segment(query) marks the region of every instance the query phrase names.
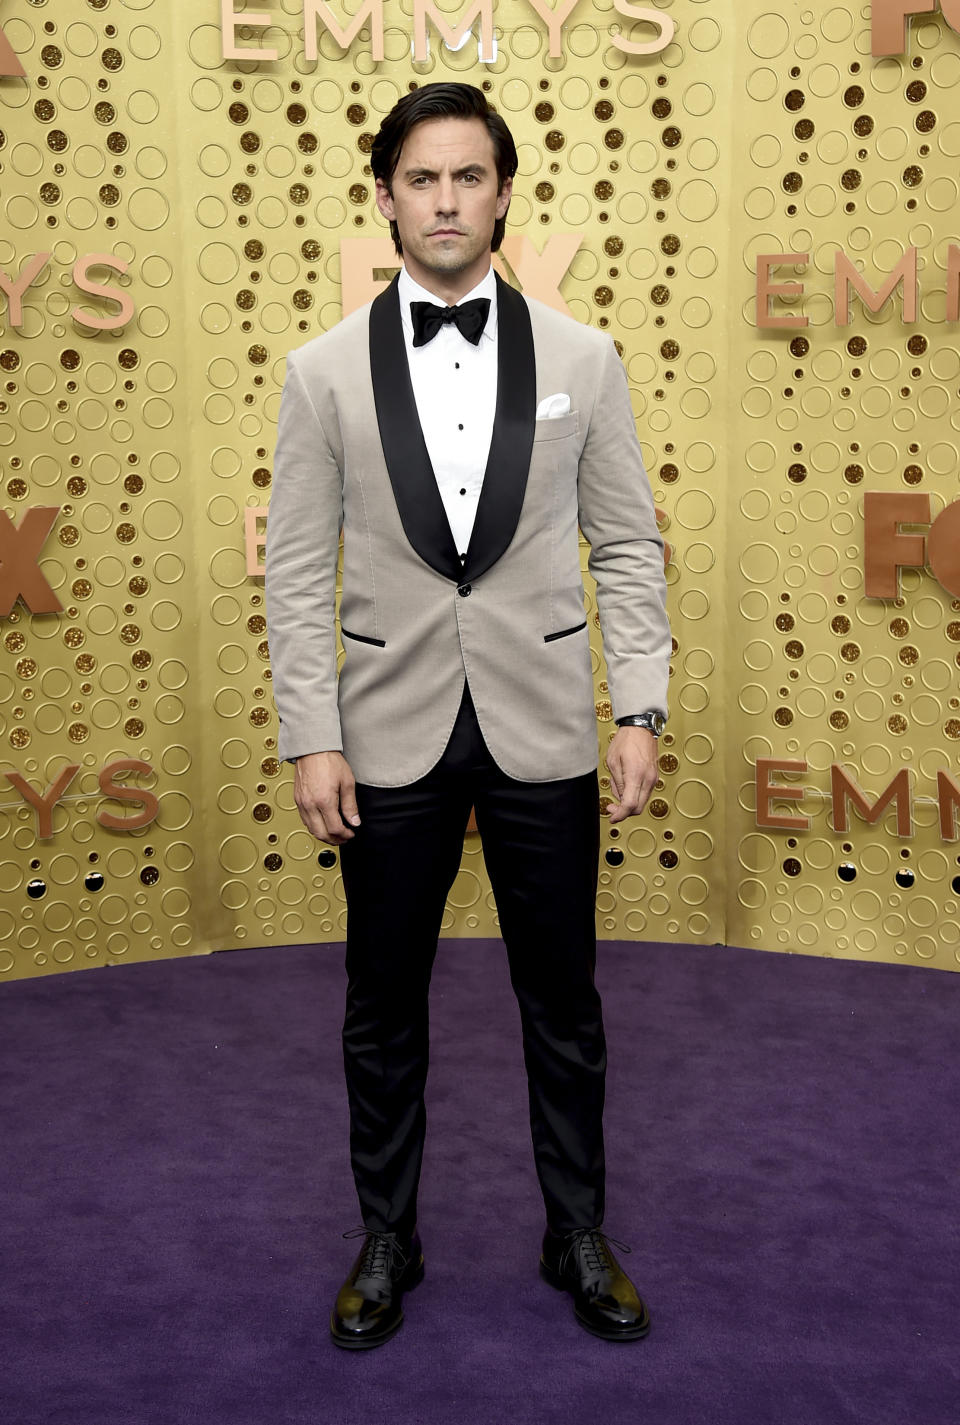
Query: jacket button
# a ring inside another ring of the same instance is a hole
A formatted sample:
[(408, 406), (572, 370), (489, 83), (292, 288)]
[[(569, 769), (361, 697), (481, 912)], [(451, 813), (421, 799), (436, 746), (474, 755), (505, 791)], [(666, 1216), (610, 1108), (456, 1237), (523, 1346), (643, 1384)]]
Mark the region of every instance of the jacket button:
[(468, 583), (458, 586), (457, 592), (462, 597), (468, 596), (472, 591), (472, 585)]

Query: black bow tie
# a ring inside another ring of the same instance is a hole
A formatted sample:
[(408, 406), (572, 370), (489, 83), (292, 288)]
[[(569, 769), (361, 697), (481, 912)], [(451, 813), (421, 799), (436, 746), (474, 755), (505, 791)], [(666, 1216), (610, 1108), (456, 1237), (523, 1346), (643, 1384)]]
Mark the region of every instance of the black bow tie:
[(410, 303), (414, 333), (413, 347), (419, 347), (429, 343), (445, 323), (454, 323), (466, 340), (477, 346), (487, 321), (490, 305), (490, 298), (477, 298), (459, 305), (443, 307), (424, 301), (415, 301)]

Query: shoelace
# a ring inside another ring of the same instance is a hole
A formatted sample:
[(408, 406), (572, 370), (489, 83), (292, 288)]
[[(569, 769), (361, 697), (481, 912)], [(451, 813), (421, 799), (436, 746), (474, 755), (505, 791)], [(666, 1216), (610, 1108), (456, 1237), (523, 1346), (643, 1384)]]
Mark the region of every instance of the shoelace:
[(400, 1246), (396, 1234), (376, 1231), (362, 1226), (349, 1230), (341, 1235), (346, 1239), (363, 1236), (367, 1238), (356, 1280), (366, 1277), (389, 1277), (393, 1275), (396, 1268), (403, 1269), (407, 1264), (409, 1259)]
[(564, 1256), (581, 1254), (585, 1268), (591, 1272), (601, 1272), (613, 1268), (615, 1264), (609, 1249), (609, 1243), (630, 1255), (632, 1250), (628, 1245), (606, 1235), (599, 1229), (580, 1228), (566, 1234), (570, 1245), (565, 1248)]

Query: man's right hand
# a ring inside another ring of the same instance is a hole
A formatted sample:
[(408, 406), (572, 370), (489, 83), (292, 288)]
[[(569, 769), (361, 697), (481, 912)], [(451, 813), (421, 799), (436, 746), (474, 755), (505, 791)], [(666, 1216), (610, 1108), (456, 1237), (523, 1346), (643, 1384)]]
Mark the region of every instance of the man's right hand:
[(331, 845), (339, 845), (354, 837), (352, 828), (360, 825), (355, 789), (355, 779), (348, 763), (340, 751), (329, 751), (299, 756), (295, 764), (294, 797), (304, 824), (315, 837)]

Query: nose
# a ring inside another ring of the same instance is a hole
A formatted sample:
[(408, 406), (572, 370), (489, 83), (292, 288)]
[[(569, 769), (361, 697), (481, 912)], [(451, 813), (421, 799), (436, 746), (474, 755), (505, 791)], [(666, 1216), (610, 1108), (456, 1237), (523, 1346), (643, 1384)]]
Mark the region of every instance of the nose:
[(438, 214), (451, 215), (457, 211), (456, 187), (451, 176), (445, 175), (440, 177), (435, 190), (435, 206)]

